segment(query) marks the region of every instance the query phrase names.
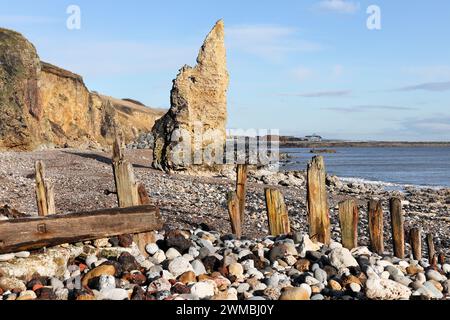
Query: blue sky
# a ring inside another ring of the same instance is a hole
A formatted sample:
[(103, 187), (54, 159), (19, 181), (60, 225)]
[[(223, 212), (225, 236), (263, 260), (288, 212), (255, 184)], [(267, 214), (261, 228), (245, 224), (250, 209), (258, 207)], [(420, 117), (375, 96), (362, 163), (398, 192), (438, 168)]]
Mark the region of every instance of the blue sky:
[[(0, 0), (0, 26), (19, 31), (35, 44), (41, 59), (81, 74), (90, 89), (120, 98), (133, 98), (155, 107), (169, 107), (169, 90), (179, 68), (186, 64), (194, 65), (197, 52), (204, 38), (216, 21), (221, 18), (225, 19), (228, 66), (231, 78), (229, 93), (229, 128), (280, 129), (283, 134), (303, 135), (317, 133), (327, 138), (374, 140), (450, 140), (450, 44), (448, 33), (450, 29), (450, 0), (421, 1), (393, 0), (352, 1), (348, 0), (236, 1), (146, 1), (142, 0), (110, 1)], [(81, 30), (70, 30), (66, 28), (67, 7), (73, 4), (81, 8)], [(368, 30), (366, 8), (373, 3), (381, 8), (381, 30)]]

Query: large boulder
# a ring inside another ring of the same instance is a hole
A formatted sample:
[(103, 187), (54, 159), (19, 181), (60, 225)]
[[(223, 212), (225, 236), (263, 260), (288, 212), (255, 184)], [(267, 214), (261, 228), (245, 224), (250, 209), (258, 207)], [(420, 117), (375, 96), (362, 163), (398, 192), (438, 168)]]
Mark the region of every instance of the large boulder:
[(229, 83), (229, 77), (226, 66), (226, 51), (224, 41), (224, 23), (220, 19), (206, 38), (197, 58), (197, 65), (193, 68), (189, 66), (183, 66), (173, 84), (171, 92), (171, 108), (165, 116), (156, 122), (153, 128), (154, 142), (154, 152), (153, 167), (167, 171), (189, 169), (193, 164), (202, 167), (214, 167), (216, 156), (223, 154), (226, 138), (227, 104), (227, 91)]

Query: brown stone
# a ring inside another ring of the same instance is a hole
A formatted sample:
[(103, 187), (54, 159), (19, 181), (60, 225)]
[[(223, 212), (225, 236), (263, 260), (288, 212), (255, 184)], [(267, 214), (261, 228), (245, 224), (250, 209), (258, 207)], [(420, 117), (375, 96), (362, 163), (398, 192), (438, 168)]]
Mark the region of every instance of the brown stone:
[(423, 271), (423, 268), (419, 267), (421, 266), (415, 265), (411, 265), (406, 268), (406, 271), (409, 276), (410, 275), (415, 275)]
[(102, 275), (110, 275), (114, 276), (116, 272), (116, 268), (112, 265), (101, 265), (90, 271), (83, 277), (82, 284), (83, 287), (87, 287), (90, 280), (101, 276)]
[(340, 283), (334, 280), (330, 280), (328, 283), (328, 287), (333, 290), (337, 291), (341, 291), (342, 289), (342, 287)]
[(313, 286), (311, 287), (312, 291), (312, 294), (318, 294), (322, 291), (321, 288), (317, 287), (318, 286)]
[(47, 287), (43, 287), (37, 290), (36, 291), (36, 295), (37, 293), (38, 300), (56, 300), (56, 296), (54, 292), (53, 288)]
[(183, 284), (188, 284), (192, 283), (197, 282), (196, 280), (196, 276), (194, 272), (190, 271), (184, 273), (177, 279)]
[(280, 297), (279, 300), (290, 301), (295, 301), (310, 300), (310, 296), (307, 290), (303, 288), (299, 287), (294, 288), (290, 287), (288, 287), (283, 289)]
[(357, 277), (353, 275), (345, 276), (345, 274), (342, 278), (342, 284), (345, 288), (346, 287), (352, 283), (355, 283), (361, 286), (362, 285), (361, 280)]
[(78, 296), (77, 296), (76, 300), (79, 301), (90, 301), (95, 300), (97, 299), (93, 296), (88, 294), (82, 294)]
[(213, 278), (211, 276), (204, 274), (200, 275), (198, 277), (198, 282), (202, 282), (208, 280), (212, 280)]
[(295, 267), (296, 269), (301, 272), (305, 272), (309, 271), (311, 262), (307, 259), (300, 259), (296, 262)]
[(135, 284), (140, 286), (144, 285), (147, 281), (147, 279), (145, 275), (141, 273), (127, 273), (123, 275), (122, 278), (132, 284)]
[(119, 246), (121, 247), (130, 248), (133, 243), (133, 236), (128, 234), (129, 235), (120, 235), (118, 236)]
[(139, 264), (136, 260), (136, 258), (129, 253), (127, 252), (123, 252), (118, 259), (118, 262), (121, 264), (123, 271), (127, 271), (129, 272), (137, 270), (141, 269)]

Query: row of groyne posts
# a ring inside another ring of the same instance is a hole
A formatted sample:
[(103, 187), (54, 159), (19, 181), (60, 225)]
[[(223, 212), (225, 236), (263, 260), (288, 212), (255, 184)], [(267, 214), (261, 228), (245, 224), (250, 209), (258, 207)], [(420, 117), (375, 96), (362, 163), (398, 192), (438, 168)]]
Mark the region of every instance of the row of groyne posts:
[[(324, 160), (323, 156), (315, 156), (309, 163), (307, 167), (307, 211), (309, 227), (309, 236), (312, 241), (330, 245), (331, 237), (330, 213), (326, 185), (326, 173)], [(423, 259), (422, 248), (422, 229), (416, 226), (407, 231), (404, 226), (404, 215), (401, 198), (392, 197), (389, 201), (390, 218), (394, 256), (405, 259), (405, 233), (409, 231), (409, 239), (412, 255), (415, 260)], [(244, 164), (237, 166), (236, 190), (229, 193), (227, 198), (228, 210), (231, 222), (232, 231), (239, 239), (242, 235), (242, 225), (244, 220), (245, 202), (247, 186), (248, 166)], [(269, 231), (272, 236), (285, 235), (291, 233), (289, 218), (283, 195), (278, 188), (265, 188), (265, 194)], [(358, 233), (359, 213), (358, 202), (354, 199), (350, 198), (339, 203), (338, 210), (341, 234), (342, 246), (350, 250), (358, 247)], [(370, 248), (373, 252), (381, 255), (386, 254), (384, 244), (384, 214), (381, 200), (370, 200), (367, 205)], [(438, 253), (435, 248), (433, 234), (427, 234), (425, 238), (427, 244), (428, 256), (431, 265), (444, 264), (446, 258), (443, 252)]]
[[(159, 229), (164, 225), (158, 208), (152, 205), (143, 183), (138, 183), (135, 177), (132, 164), (125, 159), (123, 144), (118, 136), (114, 142), (111, 162), (115, 181), (118, 208), (66, 214), (57, 214), (53, 186), (45, 177), (45, 166), (40, 160), (35, 163), (36, 196), (38, 217), (29, 217), (10, 220), (0, 222), (0, 254), (25, 250), (35, 249), (62, 244), (104, 238), (126, 234), (131, 234), (142, 253), (146, 255), (145, 246), (152, 238), (151, 231)], [(312, 241), (329, 244), (331, 240), (330, 214), (326, 186), (326, 174), (323, 156), (315, 156), (307, 166), (307, 208), (309, 227), (309, 236)], [(242, 235), (242, 227), (245, 217), (245, 206), (247, 189), (248, 165), (239, 163), (236, 168), (236, 190), (228, 193), (227, 202), (232, 231), (239, 240)], [(265, 188), (265, 197), (268, 219), (269, 231), (272, 236), (291, 234), (288, 212), (282, 192), (276, 188)], [(359, 211), (356, 199), (348, 199), (338, 204), (342, 246), (350, 250), (358, 246), (358, 231)], [(380, 255), (384, 254), (383, 208), (380, 201), (370, 200), (368, 204), (368, 227), (371, 250)], [(394, 254), (398, 258), (405, 258), (405, 237), (404, 218), (401, 198), (390, 198), (390, 216)], [(422, 233), (419, 227), (409, 229), (409, 236), (413, 259), (422, 260)], [(432, 265), (445, 262), (445, 255), (436, 251), (432, 234), (426, 234), (429, 259)], [(0, 210), (13, 210), (6, 207)]]

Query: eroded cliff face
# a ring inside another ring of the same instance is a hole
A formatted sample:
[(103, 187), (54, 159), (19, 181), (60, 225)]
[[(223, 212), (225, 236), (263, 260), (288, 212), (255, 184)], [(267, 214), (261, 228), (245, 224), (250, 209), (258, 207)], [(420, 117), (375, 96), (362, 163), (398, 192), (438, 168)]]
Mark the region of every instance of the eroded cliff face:
[(122, 133), (126, 143), (133, 140), (140, 134), (151, 130), (156, 120), (164, 114), (163, 110), (148, 108), (132, 101), (116, 99), (90, 92), (85, 85), (81, 76), (47, 63), (41, 62), (33, 45), (17, 32), (4, 29), (0, 29), (0, 149), (31, 150), (41, 147), (60, 147), (65, 146), (81, 148), (92, 147), (107, 147), (112, 144), (116, 130)]
[(39, 101), (38, 84), (40, 73), (40, 60), (33, 45), (16, 32), (0, 28), (0, 148), (19, 148), (24, 145), (34, 145), (38, 138), (39, 132), (37, 123), (41, 119), (42, 111), (42, 106)]
[(212, 168), (218, 153), (222, 153), (226, 140), (227, 102), (227, 91), (229, 83), (229, 75), (227, 71), (226, 58), (224, 23), (220, 19), (206, 38), (200, 50), (195, 67), (185, 66), (181, 69), (177, 77), (174, 81), (171, 93), (171, 108), (165, 116), (157, 121), (153, 129), (154, 138), (154, 157), (153, 166), (166, 171), (191, 169), (196, 165), (198, 170), (201, 166)]

